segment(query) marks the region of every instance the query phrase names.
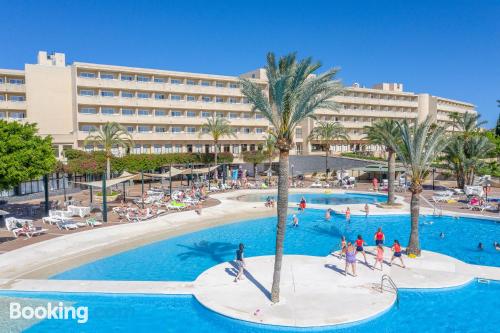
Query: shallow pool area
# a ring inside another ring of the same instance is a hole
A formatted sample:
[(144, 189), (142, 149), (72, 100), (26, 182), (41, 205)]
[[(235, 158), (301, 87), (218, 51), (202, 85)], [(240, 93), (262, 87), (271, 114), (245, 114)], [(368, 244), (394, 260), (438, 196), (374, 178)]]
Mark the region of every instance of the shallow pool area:
[[(312, 204), (334, 205), (349, 204), (379, 203), (387, 200), (387, 196), (384, 194), (375, 194), (352, 193), (348, 192), (344, 193), (333, 193), (329, 190), (325, 188), (324, 193), (290, 193), (288, 199), (290, 203), (299, 203), (303, 196), (307, 203)], [(277, 195), (276, 193), (266, 194), (255, 193), (242, 196), (237, 199), (250, 202), (265, 202), (268, 197), (274, 198), (276, 201)]]
[[(360, 332), (398, 332), (402, 333), (425, 332), (495, 332), (500, 324), (500, 316), (490, 315), (500, 307), (500, 282), (479, 283), (475, 281), (462, 287), (436, 290), (404, 289), (400, 290), (399, 304), (377, 317), (363, 322), (331, 327), (302, 329), (253, 324), (228, 318), (214, 313), (200, 305), (193, 296), (85, 294), (0, 292), (0, 301), (15, 301), (21, 297), (26, 303), (30, 299), (60, 301), (78, 306), (88, 306), (88, 322), (80, 325), (74, 320), (43, 320), (23, 331), (32, 333), (43, 332), (184, 332), (280, 332)], [(332, 300), (332, 302), (342, 302), (342, 300)]]
[[(216, 264), (234, 259), (235, 250), (240, 242), (245, 244), (247, 257), (274, 254), (276, 222), (275, 217), (243, 221), (207, 229), (157, 242), (95, 261), (53, 276), (52, 279), (97, 280), (191, 281), (201, 273)], [(365, 216), (353, 216), (350, 223), (346, 222), (344, 216), (334, 215), (329, 222), (324, 219), (324, 211), (309, 209), (299, 216), (299, 227), (295, 228), (288, 222), (285, 241), (285, 254), (299, 254), (317, 256), (325, 256), (338, 248), (340, 238), (342, 234), (352, 241), (360, 233), (369, 245), (374, 245), (373, 236), (378, 227), (382, 227), (389, 243), (396, 239), (400, 240), (403, 245), (407, 245), (410, 228), (410, 219), (408, 215)], [(424, 249), (449, 255), (468, 263), (500, 267), (500, 252), (494, 249), (493, 243), (500, 240), (497, 222), (463, 217), (457, 218), (446, 216), (421, 216), (420, 229), (421, 246)], [(476, 248), (479, 242), (484, 243), (485, 249), (480, 251)], [(439, 237), (442, 232), (445, 238)]]

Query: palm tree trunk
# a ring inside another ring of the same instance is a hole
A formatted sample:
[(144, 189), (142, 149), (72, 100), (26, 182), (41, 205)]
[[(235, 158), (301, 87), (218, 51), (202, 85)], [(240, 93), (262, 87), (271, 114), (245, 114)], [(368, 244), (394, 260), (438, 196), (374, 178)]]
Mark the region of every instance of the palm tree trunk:
[(327, 145), (325, 152), (325, 168), (326, 182), (328, 179), (328, 158), (329, 152), (329, 148)]
[(279, 302), (280, 284), (280, 278), (283, 254), (283, 246), (285, 234), (288, 205), (288, 186), (289, 150), (280, 150), (279, 161), (278, 187), (277, 210), (278, 219), (276, 237), (276, 247), (273, 280), (271, 294), (271, 301), (275, 303)]
[(214, 164), (217, 165), (217, 158), (218, 148), (217, 150), (218, 143), (216, 140), (214, 143)]
[(388, 199), (387, 203), (390, 205), (393, 205), (395, 201), (394, 185), (395, 179), (395, 155), (393, 151), (389, 149), (388, 154)]
[(271, 155), (269, 158), (269, 169), (267, 170), (271, 170), (269, 173), (268, 171), (268, 186), (272, 185), (271, 184), (272, 171), (272, 163), (273, 159)]
[(419, 236), (419, 193), (420, 193), (418, 189), (414, 188), (414, 186), (412, 183), (411, 194), (411, 201), (410, 205), (411, 213), (411, 230), (410, 235), (409, 244), (407, 248), (407, 254), (413, 254), (419, 256), (421, 251), (420, 249)]
[(110, 179), (111, 177), (111, 164), (110, 157), (107, 157), (106, 160), (106, 175), (107, 179)]

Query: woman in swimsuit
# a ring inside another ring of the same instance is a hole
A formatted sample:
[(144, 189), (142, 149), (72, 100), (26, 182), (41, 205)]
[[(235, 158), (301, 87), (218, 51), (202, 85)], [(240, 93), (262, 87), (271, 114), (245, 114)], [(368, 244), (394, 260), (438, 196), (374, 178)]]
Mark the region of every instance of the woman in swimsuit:
[(394, 243), (391, 249), (392, 249), (393, 253), (390, 264), (392, 265), (392, 263), (395, 258), (399, 258), (403, 268), (405, 268), (405, 266), (402, 257), (402, 250), (400, 244), (398, 240), (394, 240)]
[(363, 240), (361, 235), (358, 235), (357, 238), (356, 242), (355, 240), (356, 248), (356, 256), (358, 252), (361, 252), (363, 254), (365, 262), (368, 266), (368, 264), (365, 252), (363, 246), (363, 245), (367, 245), (364, 240)]
[(374, 264), (372, 268), (373, 270), (376, 269), (377, 263), (380, 263), (380, 268), (381, 272), (383, 270), (383, 266), (384, 250), (382, 244), (378, 244), (376, 249), (377, 251)]
[(347, 246), (345, 249), (346, 260), (345, 269), (344, 275), (347, 275), (347, 271), (350, 264), (351, 267), (353, 276), (357, 276), (356, 273), (356, 250), (352, 244), (351, 242), (347, 242)]
[(385, 236), (383, 232), (382, 233), (382, 228), (379, 227), (377, 231), (374, 236), (375, 244), (378, 245), (383, 245), (383, 244), (385, 240)]

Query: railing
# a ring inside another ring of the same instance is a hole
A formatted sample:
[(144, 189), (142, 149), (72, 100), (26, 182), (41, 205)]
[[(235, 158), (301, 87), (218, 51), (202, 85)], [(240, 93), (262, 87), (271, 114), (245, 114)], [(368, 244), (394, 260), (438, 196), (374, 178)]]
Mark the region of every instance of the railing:
[(433, 204), (423, 196), (421, 195), (420, 194), (420, 198), (424, 201), (431, 207), (433, 208), (433, 216), (442, 216), (442, 210), (443, 210), (441, 206), (437, 203)]
[(398, 288), (390, 276), (386, 274), (384, 274), (381, 279), (381, 286), (380, 284), (381, 294), (384, 290), (384, 282), (388, 282), (390, 287), (395, 291), (396, 295), (396, 304), (399, 309), (399, 292)]

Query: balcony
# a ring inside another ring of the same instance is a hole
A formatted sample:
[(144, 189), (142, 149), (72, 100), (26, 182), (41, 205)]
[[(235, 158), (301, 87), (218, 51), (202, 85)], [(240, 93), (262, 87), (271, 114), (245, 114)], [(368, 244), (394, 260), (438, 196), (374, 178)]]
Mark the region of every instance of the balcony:
[(26, 105), (26, 101), (12, 101), (8, 100), (6, 101), (0, 100), (0, 109), (5, 110), (26, 110), (27, 106)]
[(18, 84), (4, 83), (0, 83), (0, 92), (5, 93), (3, 92), (10, 93), (25, 93), (26, 91), (26, 89), (25, 84)]
[[(167, 132), (162, 133), (152, 132), (135, 132), (131, 134), (134, 141), (186, 141), (189, 143), (197, 143), (204, 142), (208, 143), (213, 141), (213, 138), (207, 134), (199, 135), (199, 132), (194, 133), (182, 132), (177, 133)], [(249, 141), (263, 141), (265, 137), (265, 134), (249, 133), (248, 134), (238, 133), (236, 138), (232, 137), (226, 137), (220, 140), (222, 143), (227, 142), (240, 142)], [(89, 133), (85, 131), (78, 131), (78, 140), (82, 141), (88, 137)]]
[(418, 107), (418, 101), (401, 100), (385, 99), (365, 98), (357, 97), (341, 96), (337, 96), (334, 98), (336, 102), (344, 104), (362, 104), (378, 106), (387, 106), (406, 107), (410, 107), (414, 108)]

